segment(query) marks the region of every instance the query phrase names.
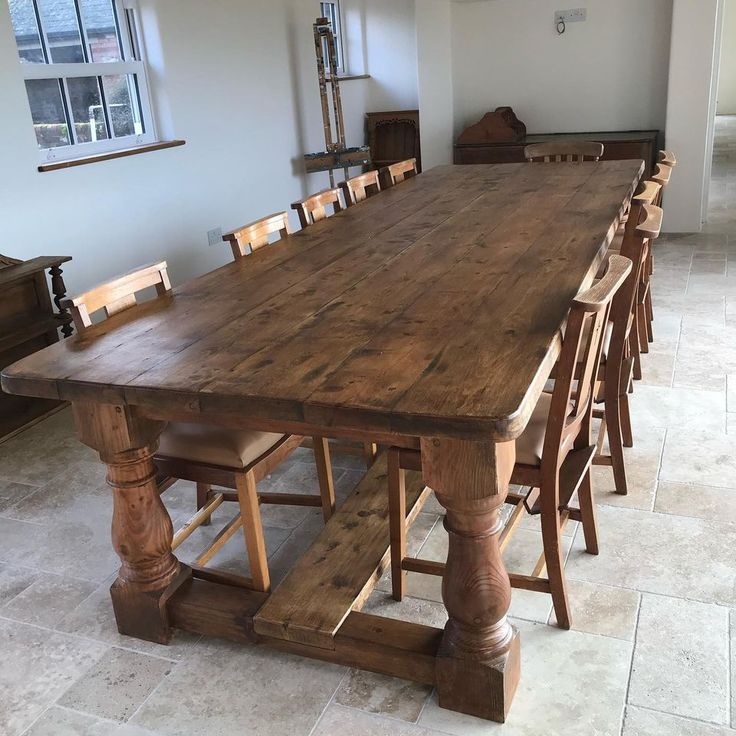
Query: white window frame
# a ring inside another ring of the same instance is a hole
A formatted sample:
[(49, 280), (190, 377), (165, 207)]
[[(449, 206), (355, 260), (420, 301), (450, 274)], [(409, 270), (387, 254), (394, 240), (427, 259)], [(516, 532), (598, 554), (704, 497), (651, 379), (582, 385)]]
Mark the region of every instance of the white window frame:
[[(341, 0), (325, 0), (325, 4), (332, 4), (336, 6), (335, 16), (337, 20), (338, 29), (332, 29), (336, 39), (336, 43), (338, 51), (338, 74), (347, 75), (346, 58), (346, 48), (344, 38), (344, 19), (342, 13), (342, 5)], [(319, 8), (321, 14), (323, 2), (320, 0)]]
[[(66, 79), (85, 77), (99, 77), (113, 75), (136, 75), (141, 117), (145, 133), (127, 136), (113, 137), (113, 131), (109, 129), (110, 138), (97, 141), (78, 143), (52, 148), (39, 148), (40, 164), (53, 162), (73, 160), (89, 156), (149, 145), (158, 141), (150, 94), (146, 64), (144, 59), (138, 26), (137, 0), (112, 0), (117, 17), (123, 62), (25, 63), (19, 62), (24, 80), (61, 80), (66, 89)], [(46, 51), (51, 48), (42, 23), (39, 31), (43, 47)], [(75, 123), (73, 113), (68, 104), (68, 90), (66, 90), (67, 99), (64, 103), (73, 128)], [(86, 31), (83, 26), (80, 30), (81, 43), (86, 47)], [(138, 102), (131, 97), (131, 104)], [(75, 132), (70, 129), (70, 138)]]

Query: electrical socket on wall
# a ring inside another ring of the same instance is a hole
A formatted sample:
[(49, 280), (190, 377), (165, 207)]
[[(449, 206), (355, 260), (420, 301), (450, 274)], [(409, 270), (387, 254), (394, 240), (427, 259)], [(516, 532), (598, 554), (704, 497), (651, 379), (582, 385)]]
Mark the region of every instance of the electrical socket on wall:
[(577, 8), (575, 9), (556, 11), (555, 14), (555, 26), (562, 22), (566, 23), (583, 22), (587, 20), (587, 8)]
[(223, 231), (221, 227), (218, 227), (207, 232), (208, 242), (209, 246), (214, 246), (222, 242)]

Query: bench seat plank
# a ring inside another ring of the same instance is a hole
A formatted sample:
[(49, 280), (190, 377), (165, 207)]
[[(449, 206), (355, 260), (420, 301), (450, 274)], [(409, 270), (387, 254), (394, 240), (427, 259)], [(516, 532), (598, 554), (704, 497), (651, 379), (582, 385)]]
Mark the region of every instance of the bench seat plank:
[[(255, 632), (262, 635), (334, 650), (335, 634), (353, 609), (361, 606), (387, 566), (389, 551), (387, 464), (385, 455), (380, 457), (328, 523), (313, 544), (254, 617)], [(408, 471), (406, 480), (407, 494), (407, 515), (417, 514), (429, 494), (419, 473)]]

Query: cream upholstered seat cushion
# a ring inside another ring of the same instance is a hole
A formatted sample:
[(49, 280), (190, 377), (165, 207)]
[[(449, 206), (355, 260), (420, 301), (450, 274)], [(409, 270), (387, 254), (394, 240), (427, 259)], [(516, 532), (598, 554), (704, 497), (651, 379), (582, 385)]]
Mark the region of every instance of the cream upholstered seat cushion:
[(286, 435), (249, 430), (235, 430), (192, 423), (170, 423), (161, 435), (158, 454), (179, 459), (238, 469), (244, 468), (277, 444)]
[[(532, 414), (530, 421), (522, 434), (516, 441), (516, 463), (524, 465), (537, 466), (541, 464), (547, 424), (552, 402), (552, 395), (548, 393), (543, 393), (540, 398)], [(572, 403), (568, 408), (568, 415), (573, 409)]]

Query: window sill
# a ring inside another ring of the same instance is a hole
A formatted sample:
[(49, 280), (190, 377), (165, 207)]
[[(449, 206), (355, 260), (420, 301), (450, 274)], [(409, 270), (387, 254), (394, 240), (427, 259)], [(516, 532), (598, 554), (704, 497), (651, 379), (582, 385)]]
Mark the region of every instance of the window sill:
[(186, 145), (184, 140), (171, 140), (138, 146), (131, 148), (108, 152), (62, 161), (49, 162), (38, 166), (38, 172), (46, 172), (69, 168), (124, 157)]
[[(370, 79), (372, 75), (366, 74), (360, 75), (338, 75), (337, 79), (341, 83), (346, 81), (361, 80)], [(331, 84), (332, 78), (327, 75), (326, 81)]]

